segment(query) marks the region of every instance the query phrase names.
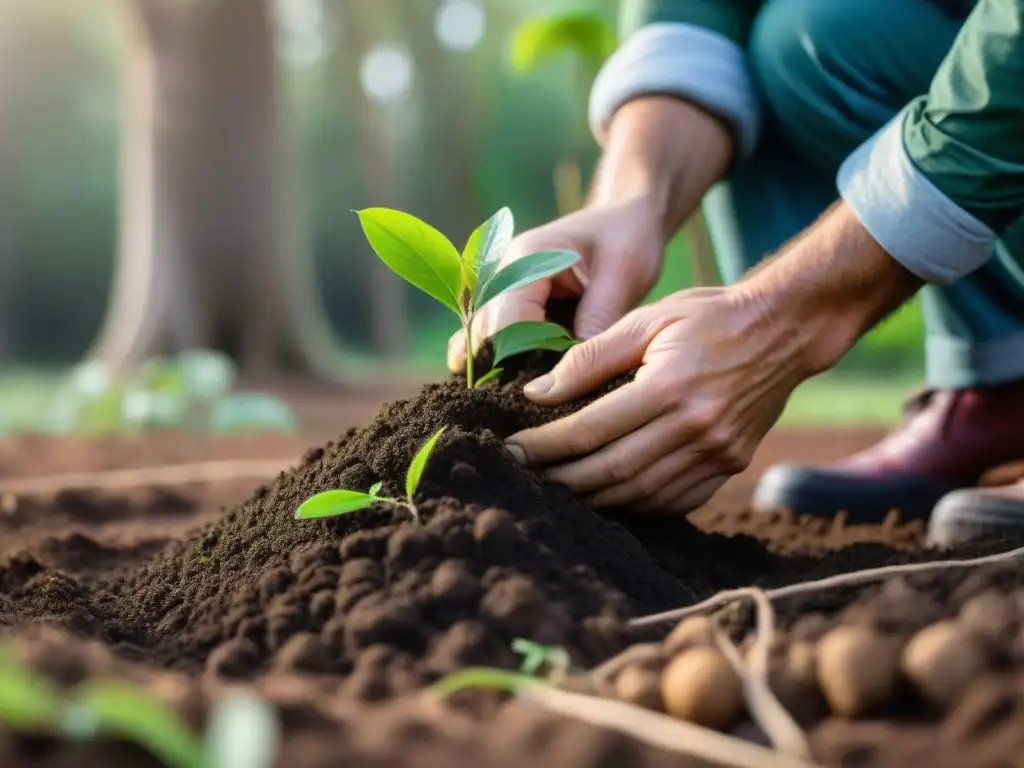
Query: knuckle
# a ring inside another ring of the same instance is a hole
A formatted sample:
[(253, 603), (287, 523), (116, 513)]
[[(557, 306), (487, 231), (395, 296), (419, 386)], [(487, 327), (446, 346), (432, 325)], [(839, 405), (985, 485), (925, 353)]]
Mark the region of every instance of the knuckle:
[(591, 453), (600, 446), (600, 442), (599, 437), (593, 428), (585, 423), (578, 423), (573, 426), (568, 439), (568, 445), (571, 452), (576, 455), (582, 455)]
[(607, 477), (615, 484), (625, 483), (633, 480), (639, 473), (640, 469), (636, 462), (619, 459), (607, 468)]

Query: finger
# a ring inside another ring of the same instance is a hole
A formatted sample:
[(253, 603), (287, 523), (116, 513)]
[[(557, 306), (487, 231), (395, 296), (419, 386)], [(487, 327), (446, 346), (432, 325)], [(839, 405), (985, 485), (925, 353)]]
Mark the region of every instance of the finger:
[(691, 512), (706, 504), (729, 479), (729, 475), (718, 472), (705, 479), (698, 479), (692, 476), (682, 477), (636, 508), (638, 512), (667, 514), (672, 513), (683, 514)]
[(605, 489), (625, 486), (640, 476), (646, 476), (652, 468), (687, 441), (687, 437), (674, 423), (662, 418), (656, 418), (640, 429), (628, 434), (594, 453), (571, 463), (557, 466), (544, 473), (547, 479), (564, 484), (577, 493), (584, 494), (599, 492)]
[(575, 413), (542, 426), (521, 431), (508, 438), (506, 442), (515, 456), (517, 449), (524, 464), (545, 464), (591, 453), (627, 434), (639, 429), (660, 415), (665, 405), (657, 398), (650, 397), (648, 387), (631, 381)]
[(465, 335), (464, 330), (460, 329), (449, 338), (447, 349), (447, 365), (449, 370), (453, 373), (460, 373), (464, 372), (466, 363), (465, 344)]
[(489, 338), (504, 328), (517, 322), (544, 321), (546, 316), (545, 309), (552, 290), (552, 280), (542, 279), (504, 295), (499, 296), (487, 304), (484, 315), (486, 321), (482, 329), (485, 338)]
[(674, 450), (664, 453), (648, 466), (631, 478), (604, 488), (589, 499), (590, 503), (596, 507), (634, 507), (646, 502), (665, 488), (673, 484), (693, 467), (698, 465), (698, 458), (690, 446), (686, 445), (681, 446), (677, 445)]
[(524, 389), (524, 394), (533, 401), (545, 405), (562, 404), (576, 399), (592, 391), (616, 376), (639, 366), (654, 330), (647, 312), (638, 310), (631, 313), (601, 334), (570, 348), (551, 372), (529, 383)]
[(575, 330), (580, 339), (590, 339), (605, 331), (635, 307), (642, 297), (634, 297), (631, 283), (620, 273), (611, 271), (606, 268), (595, 273), (582, 295), (575, 318)]

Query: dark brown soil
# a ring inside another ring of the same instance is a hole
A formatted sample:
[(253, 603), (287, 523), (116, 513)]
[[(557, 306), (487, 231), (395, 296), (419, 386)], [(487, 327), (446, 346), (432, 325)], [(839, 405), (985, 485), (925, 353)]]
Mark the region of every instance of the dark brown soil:
[[(503, 448), (502, 437), (560, 415), (531, 406), (519, 393), (527, 371), (510, 371), (500, 388), (469, 391), (455, 383), (428, 385), (419, 396), (389, 405), (365, 428), (305, 455), (299, 465), (217, 515), (203, 489), (142, 491), (126, 497), (92, 492), (18, 501), (0, 521), (0, 533), (9, 532), (0, 561), (0, 622), (24, 640), (34, 663), (64, 682), (111, 670), (156, 685), (174, 679), (175, 701), (202, 722), (201, 690), (221, 680), (250, 680), (285, 708), (286, 743), (280, 766), (465, 764), (470, 765), (694, 765), (591, 728), (517, 710), (488, 725), (462, 723), (459, 715), (411, 712), (394, 703), (442, 675), (468, 665), (516, 666), (510, 643), (518, 636), (565, 647), (578, 666), (589, 667), (621, 650), (631, 639), (624, 623), (630, 616), (691, 603), (718, 590), (753, 583), (773, 585), (921, 557), (919, 528), (890, 523), (872, 531), (827, 530), (781, 517), (769, 523), (713, 508), (695, 516), (697, 523), (596, 514), (563, 488), (546, 483), (514, 463)], [(332, 521), (296, 521), (293, 511), (310, 494), (336, 487), (363, 489), (382, 479), (385, 494), (400, 495), (405, 467), (420, 444), (443, 424), (449, 426), (426, 470), (418, 499), (422, 525), (399, 508), (381, 507)], [(137, 751), (123, 745), (60, 747), (48, 739), (8, 736), (0, 742), (0, 765), (144, 765)], [(856, 592), (785, 606), (786, 616), (809, 611), (836, 613)], [(830, 757), (830, 764), (888, 765), (884, 753), (860, 763)], [(46, 517), (45, 535), (28, 536), (32, 517)], [(118, 518), (131, 518), (130, 534), (109, 527)], [(525, 362), (536, 371), (551, 360), (541, 355)], [(200, 531), (186, 535), (189, 525), (206, 522)]]

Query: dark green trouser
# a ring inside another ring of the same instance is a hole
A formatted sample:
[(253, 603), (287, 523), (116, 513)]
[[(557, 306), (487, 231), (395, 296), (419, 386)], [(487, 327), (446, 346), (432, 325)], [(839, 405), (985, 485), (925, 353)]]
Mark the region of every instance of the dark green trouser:
[[(767, 109), (762, 137), (754, 157), (708, 194), (703, 206), (724, 279), (731, 282), (810, 223), (837, 198), (834, 175), (845, 156), (894, 116), (911, 98), (924, 93), (968, 12), (970, 3), (947, 0), (768, 0), (759, 12), (748, 46), (751, 67)], [(948, 287), (927, 286), (923, 294), (928, 384), (935, 387), (955, 388), (998, 383), (1024, 377), (1024, 220), (1020, 220), (1005, 233), (991, 260), (978, 271)]]

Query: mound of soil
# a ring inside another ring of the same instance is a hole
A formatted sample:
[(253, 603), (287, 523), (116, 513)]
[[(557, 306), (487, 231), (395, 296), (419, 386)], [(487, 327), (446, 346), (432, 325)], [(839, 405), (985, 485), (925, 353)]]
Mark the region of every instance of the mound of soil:
[[(111, 565), (118, 554), (83, 535), (35, 544), (0, 558), (0, 624), (23, 632), (40, 624), (97, 640), (123, 663), (183, 674), (191, 687), (225, 679), (305, 681), (308, 700), (329, 695), (363, 706), (412, 692), (445, 674), (473, 664), (513, 668), (519, 661), (509, 647), (517, 636), (565, 648), (577, 666), (593, 667), (636, 639), (625, 626), (629, 617), (692, 603), (722, 589), (753, 584), (773, 586), (855, 569), (937, 556), (863, 543), (811, 556), (797, 542), (802, 536), (821, 539), (821, 530), (793, 526), (770, 547), (752, 536), (707, 533), (684, 519), (641, 519), (613, 511), (596, 512), (567, 490), (514, 463), (502, 440), (516, 431), (563, 416), (593, 399), (560, 409), (541, 409), (523, 398), (521, 385), (553, 364), (553, 354), (524, 355), (494, 387), (469, 391), (458, 381), (429, 385), (416, 397), (387, 405), (367, 427), (305, 454), (299, 465), (228, 509), (197, 535), (173, 542), (154, 557), (144, 548), (119, 568)], [(421, 520), (390, 504), (328, 521), (297, 521), (294, 512), (308, 496), (333, 488), (365, 489), (382, 480), (384, 495), (401, 495), (406, 467), (423, 441), (442, 426), (448, 427), (426, 468), (417, 501)], [(558, 764), (660, 764), (650, 751), (635, 752), (583, 728), (590, 742), (610, 745), (592, 757)], [(784, 605), (782, 619), (810, 609), (832, 615), (861, 591), (813, 598)], [(295, 742), (307, 727), (321, 738), (339, 719), (307, 721), (303, 704), (286, 751), (305, 754)], [(56, 665), (58, 677), (67, 643), (34, 659), (43, 667)], [(333, 738), (324, 753), (324, 764), (337, 764), (341, 749)], [(741, 521), (737, 531), (762, 523)]]

